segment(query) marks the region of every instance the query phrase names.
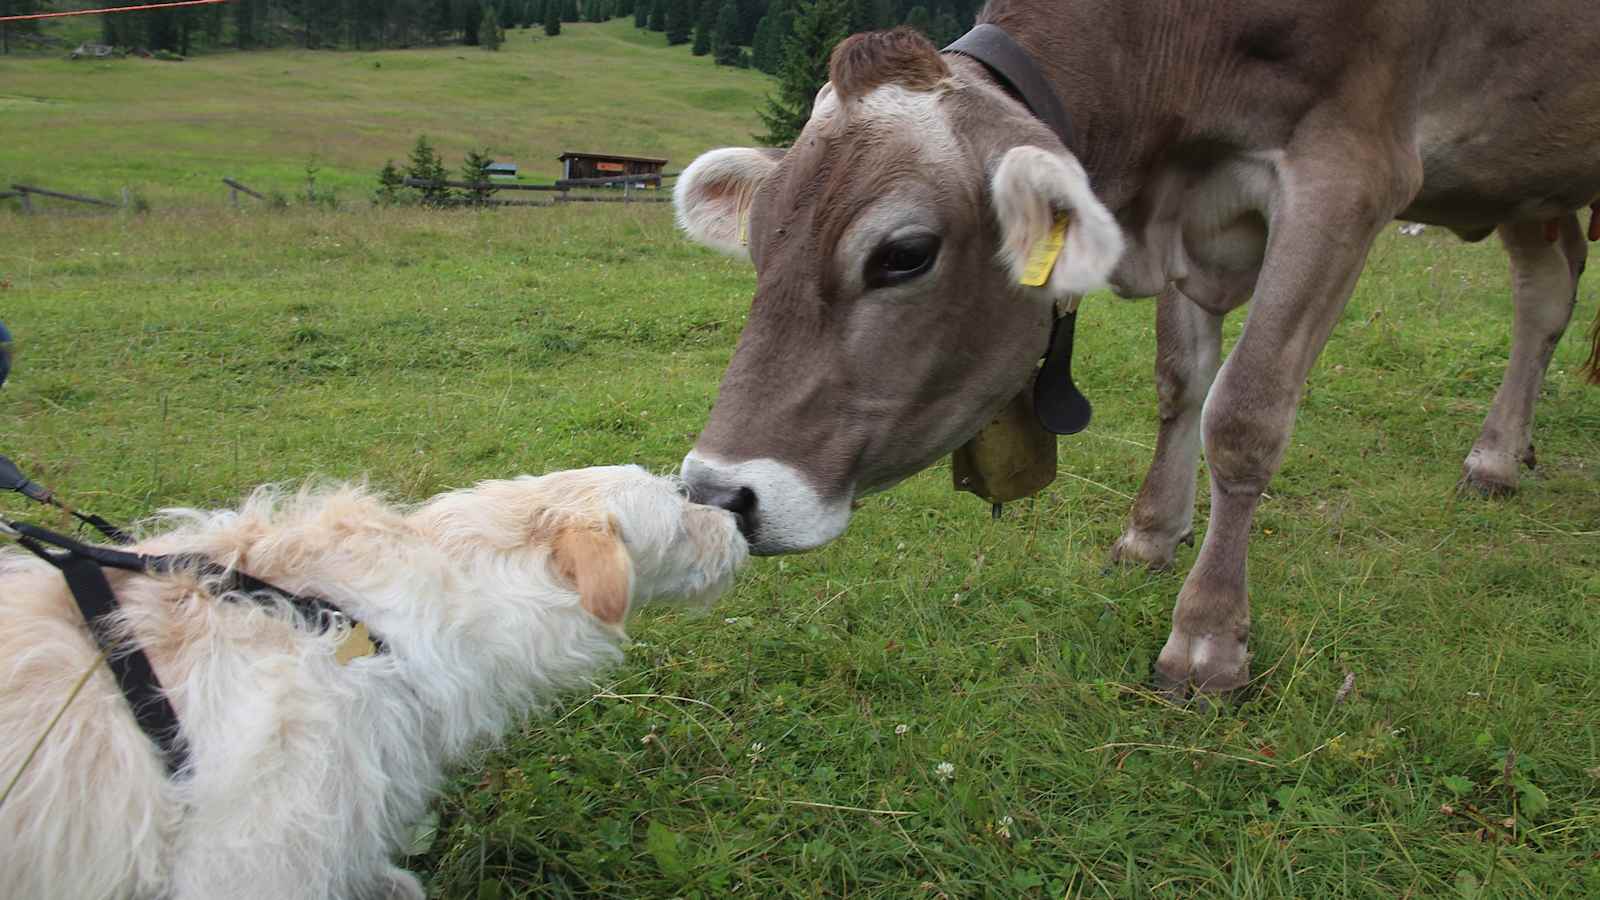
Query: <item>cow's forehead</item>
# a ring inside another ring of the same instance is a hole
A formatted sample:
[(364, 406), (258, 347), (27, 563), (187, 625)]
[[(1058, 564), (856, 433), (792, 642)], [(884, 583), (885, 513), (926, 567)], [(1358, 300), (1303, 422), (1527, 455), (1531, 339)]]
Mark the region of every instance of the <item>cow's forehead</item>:
[(952, 94), (943, 84), (930, 90), (915, 90), (893, 83), (881, 85), (858, 97), (844, 98), (827, 88), (820, 92), (810, 120), (777, 172), (762, 191), (760, 217), (765, 230), (774, 230), (791, 238), (807, 232), (824, 247), (832, 247), (863, 210), (918, 193), (929, 194), (928, 185), (939, 185), (939, 195), (973, 168), (963, 163), (962, 142), (957, 138), (947, 106)]
[(959, 152), (946, 107), (954, 86), (948, 80), (928, 89), (914, 89), (895, 83), (882, 84), (859, 97), (842, 97), (839, 92), (827, 89), (820, 93), (806, 130), (815, 129), (847, 141), (854, 140), (872, 143), (898, 142), (928, 162), (950, 161)]

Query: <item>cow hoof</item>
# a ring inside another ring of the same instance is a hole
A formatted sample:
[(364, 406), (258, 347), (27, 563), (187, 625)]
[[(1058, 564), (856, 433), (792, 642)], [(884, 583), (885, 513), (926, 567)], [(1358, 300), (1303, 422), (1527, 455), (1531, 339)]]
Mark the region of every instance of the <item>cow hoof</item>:
[(1170, 698), (1204, 706), (1205, 697), (1230, 694), (1246, 686), (1250, 680), (1250, 658), (1246, 642), (1232, 637), (1217, 635), (1185, 636), (1175, 628), (1157, 660), (1155, 676), (1158, 687)]
[(1193, 539), (1192, 530), (1175, 539), (1130, 528), (1114, 543), (1110, 556), (1113, 564), (1128, 566), (1143, 566), (1152, 571), (1162, 572), (1172, 570), (1175, 564), (1175, 551), (1178, 544), (1186, 541), (1192, 545)]
[(1463, 492), (1472, 492), (1488, 498), (1497, 498), (1510, 496), (1518, 490), (1520, 474), (1518, 458), (1511, 454), (1474, 449), (1463, 464), (1462, 476), (1457, 488)]

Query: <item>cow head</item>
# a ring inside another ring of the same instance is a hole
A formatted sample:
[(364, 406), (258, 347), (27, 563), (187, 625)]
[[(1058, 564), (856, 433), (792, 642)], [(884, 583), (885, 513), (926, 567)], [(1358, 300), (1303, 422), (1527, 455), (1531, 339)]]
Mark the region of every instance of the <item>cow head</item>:
[[(1092, 193), (1080, 162), (1043, 126), (969, 60), (943, 57), (914, 30), (855, 35), (838, 46), (806, 127), (790, 150), (720, 149), (701, 155), (681, 175), (674, 195), (680, 227), (699, 242), (753, 260), (758, 277), (755, 299), (707, 425), (682, 467), (694, 497), (737, 512), (754, 553), (768, 554), (814, 549), (844, 532), (854, 498), (893, 485), (960, 446), (1023, 388), (1047, 343), (1054, 303), (1101, 285), (1122, 252), (1122, 233)], [(1064, 247), (1043, 286), (1020, 285), (1023, 266), (1062, 212), (1070, 217)]]

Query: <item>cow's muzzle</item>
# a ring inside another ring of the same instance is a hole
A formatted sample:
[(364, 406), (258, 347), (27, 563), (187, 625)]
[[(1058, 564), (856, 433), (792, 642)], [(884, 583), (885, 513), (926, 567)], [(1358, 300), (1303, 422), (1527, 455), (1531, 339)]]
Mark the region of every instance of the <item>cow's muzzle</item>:
[(831, 499), (819, 493), (796, 468), (768, 458), (730, 462), (692, 452), (684, 460), (681, 473), (694, 502), (720, 507), (734, 513), (753, 554), (771, 555), (809, 550), (826, 544), (844, 532), (850, 517), (850, 493)]

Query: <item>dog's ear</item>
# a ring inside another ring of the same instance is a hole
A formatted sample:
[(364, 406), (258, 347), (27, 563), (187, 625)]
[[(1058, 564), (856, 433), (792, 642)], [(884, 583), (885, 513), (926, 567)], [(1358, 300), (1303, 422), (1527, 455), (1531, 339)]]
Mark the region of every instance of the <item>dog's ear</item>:
[(613, 529), (604, 530), (570, 527), (561, 530), (553, 541), (552, 562), (560, 576), (574, 585), (579, 594), (582, 607), (603, 623), (613, 626), (620, 626), (628, 612), (630, 597), (630, 561), (625, 548)]

